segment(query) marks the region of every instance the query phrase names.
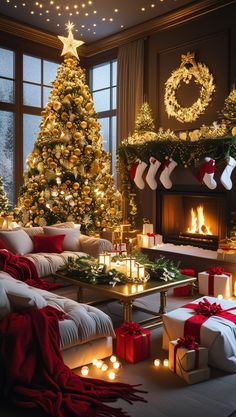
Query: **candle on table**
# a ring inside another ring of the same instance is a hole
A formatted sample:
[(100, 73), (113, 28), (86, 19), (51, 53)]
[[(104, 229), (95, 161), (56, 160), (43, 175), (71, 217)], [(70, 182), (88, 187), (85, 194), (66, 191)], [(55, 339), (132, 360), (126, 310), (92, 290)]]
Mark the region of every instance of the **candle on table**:
[(89, 372), (89, 370), (88, 366), (83, 366), (81, 369), (81, 373), (83, 376), (87, 376)]
[(164, 359), (163, 364), (166, 368), (167, 367), (169, 366), (169, 360), (168, 359)]
[(161, 364), (161, 360), (159, 359), (155, 359), (154, 361), (154, 365), (155, 367), (159, 367)]

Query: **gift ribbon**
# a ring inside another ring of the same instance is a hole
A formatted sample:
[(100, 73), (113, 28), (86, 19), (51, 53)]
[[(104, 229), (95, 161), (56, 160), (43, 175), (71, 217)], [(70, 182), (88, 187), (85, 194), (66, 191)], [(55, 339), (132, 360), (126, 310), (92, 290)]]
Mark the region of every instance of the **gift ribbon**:
[(200, 331), (202, 324), (206, 321), (212, 316), (216, 316), (221, 317), (236, 324), (236, 315), (230, 313), (230, 311), (235, 310), (236, 307), (228, 308), (230, 309), (223, 310), (220, 304), (213, 303), (211, 304), (206, 298), (202, 299), (205, 300), (198, 303), (190, 303), (181, 307), (184, 308), (189, 308), (195, 311), (194, 315), (185, 321), (184, 326), (184, 336), (190, 335), (194, 337), (196, 341), (200, 343)]
[(121, 328), (122, 333), (125, 335), (129, 334), (135, 336), (144, 334), (143, 333), (143, 329), (139, 324), (132, 321), (131, 322), (127, 322), (122, 325)]
[(147, 233), (147, 236), (150, 237), (154, 237), (154, 239), (157, 234), (155, 233)]
[(225, 275), (230, 276), (231, 274), (224, 271), (224, 267), (217, 266), (213, 266), (208, 268), (207, 273), (209, 274), (208, 279), (208, 295), (213, 296), (214, 296), (214, 279), (215, 275), (220, 275), (224, 274)]
[(215, 172), (216, 168), (215, 164), (215, 160), (214, 159), (210, 159), (212, 160), (206, 162), (202, 165), (197, 173), (196, 177), (201, 184), (202, 182), (205, 174), (211, 174)]
[(175, 345), (174, 352), (174, 373), (176, 373), (177, 352), (177, 350), (180, 348), (184, 348), (188, 350), (195, 350), (195, 362), (194, 369), (198, 369), (199, 367), (199, 346), (194, 337), (190, 335), (187, 335), (187, 336), (179, 338), (177, 341), (177, 344)]

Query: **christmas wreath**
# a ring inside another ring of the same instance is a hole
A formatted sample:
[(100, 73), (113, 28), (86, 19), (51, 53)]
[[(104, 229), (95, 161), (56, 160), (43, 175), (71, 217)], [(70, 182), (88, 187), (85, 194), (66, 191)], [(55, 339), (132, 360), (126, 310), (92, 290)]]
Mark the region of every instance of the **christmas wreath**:
[[(181, 56), (181, 63), (179, 68), (173, 71), (171, 75), (165, 84), (165, 90), (164, 101), (166, 110), (169, 117), (172, 116), (182, 123), (195, 121), (206, 109), (212, 99), (212, 95), (215, 90), (214, 79), (208, 68), (205, 64), (195, 62), (195, 54), (188, 52), (187, 54)], [(187, 107), (185, 108), (181, 107), (176, 98), (176, 92), (180, 86), (181, 80), (187, 84), (188, 84), (193, 76), (195, 79), (195, 83), (201, 86), (200, 93), (200, 97), (196, 100), (191, 107)]]

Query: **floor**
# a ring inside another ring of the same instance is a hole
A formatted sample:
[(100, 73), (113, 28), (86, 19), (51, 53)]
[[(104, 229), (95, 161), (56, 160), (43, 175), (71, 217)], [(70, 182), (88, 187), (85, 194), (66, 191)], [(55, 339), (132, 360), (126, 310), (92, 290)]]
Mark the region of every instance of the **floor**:
[[(136, 402), (132, 406), (122, 400), (117, 401), (113, 406), (121, 407), (132, 417), (176, 417), (236, 417), (236, 374), (230, 374), (213, 369), (211, 371), (211, 376), (210, 380), (194, 385), (187, 385), (184, 381), (167, 369), (162, 366), (159, 368), (155, 368), (152, 361), (156, 358), (164, 359), (168, 357), (167, 352), (163, 351), (161, 347), (162, 335), (162, 329), (160, 327), (151, 331), (151, 358), (133, 365), (122, 362), (122, 366), (118, 373), (118, 381), (125, 382), (132, 384), (141, 384), (141, 388), (148, 392), (142, 395), (147, 399), (147, 403)], [(41, 417), (41, 414), (34, 411), (23, 411), (0, 403), (0, 417)], [(105, 312), (111, 316), (115, 327), (120, 325), (122, 320), (122, 309), (118, 302), (114, 302), (101, 307)], [(174, 297), (171, 290), (168, 295), (168, 309), (171, 310), (187, 302), (190, 297), (182, 298)], [(158, 308), (158, 300), (156, 294), (140, 300), (145, 304), (152, 308)], [(101, 377), (101, 371), (96, 370), (91, 366), (91, 377)], [(134, 312), (134, 320), (139, 320), (145, 317), (144, 313)], [(69, 296), (74, 297), (71, 288), (60, 290)], [(88, 298), (92, 295), (88, 293)], [(79, 368), (76, 372), (80, 372)]]

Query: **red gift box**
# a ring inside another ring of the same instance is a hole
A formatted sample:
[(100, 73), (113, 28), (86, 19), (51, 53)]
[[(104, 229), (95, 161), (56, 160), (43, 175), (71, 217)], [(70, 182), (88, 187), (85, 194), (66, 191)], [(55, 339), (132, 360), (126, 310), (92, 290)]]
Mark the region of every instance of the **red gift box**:
[(127, 361), (127, 362), (134, 363), (138, 362), (147, 358), (150, 356), (150, 331), (141, 327), (137, 323), (129, 322), (130, 323), (125, 323), (122, 327), (115, 329), (116, 337), (116, 353), (118, 357)]
[[(189, 285), (185, 285), (183, 286), (177, 287), (173, 289), (173, 292), (174, 296), (186, 296), (190, 295), (190, 287)], [(180, 273), (183, 275), (191, 276), (195, 277), (196, 276), (196, 272), (194, 269), (190, 269), (186, 268), (184, 269), (180, 269)]]

